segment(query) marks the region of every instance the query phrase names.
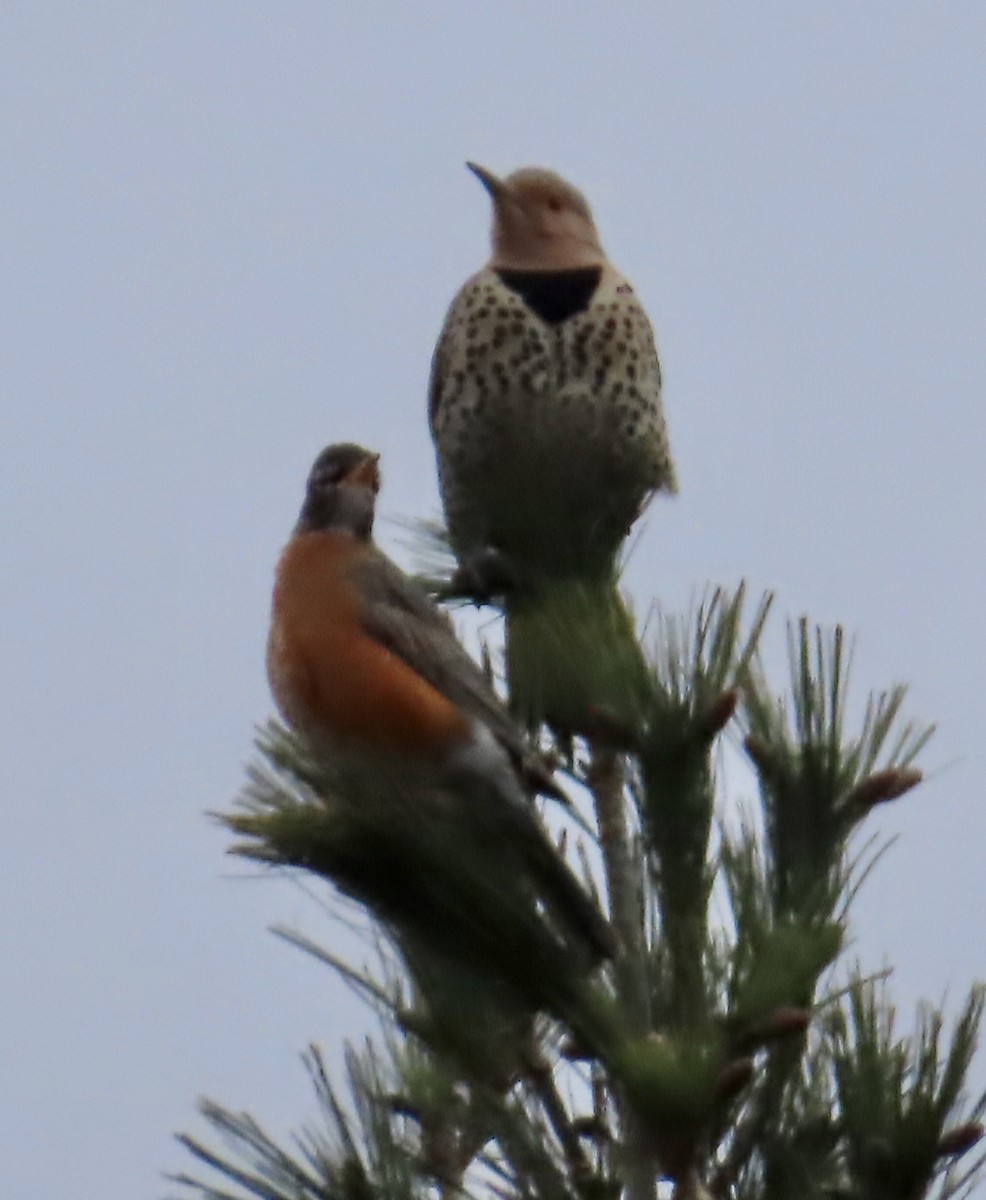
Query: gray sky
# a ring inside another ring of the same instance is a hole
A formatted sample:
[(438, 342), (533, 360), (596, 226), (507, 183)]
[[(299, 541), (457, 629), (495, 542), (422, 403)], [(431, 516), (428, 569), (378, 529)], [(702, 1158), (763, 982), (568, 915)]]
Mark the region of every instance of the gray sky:
[[(0, 1167), (5, 1193), (49, 1200), (98, 1194), (108, 1200), (160, 1194), (159, 1171), (188, 1165), (170, 1139), (202, 1092), (286, 1129), (313, 1111), (296, 1053), (312, 1037), (333, 1046), (363, 1015), (324, 970), (263, 932), (276, 919), (328, 937), (318, 909), (295, 886), (257, 879), (223, 857), (224, 839), (202, 813), (225, 805), (240, 784), (253, 724), (271, 711), (262, 664), (272, 569), (313, 455), (329, 440), (356, 439), (382, 450), (384, 515), (433, 515), (438, 502), (424, 410), (429, 354), (452, 292), (487, 254), (488, 198), (461, 164), (470, 157), (500, 172), (532, 163), (558, 168), (589, 194), (607, 248), (647, 303), (662, 347), (668, 416), (683, 492), (654, 506), (627, 578), (635, 597), (681, 608), (709, 581), (777, 589), (777, 615), (807, 613), (858, 631), (857, 690), (909, 680), (913, 715), (940, 723), (923, 789), (878, 818), (882, 833), (902, 835), (860, 900), (857, 951), (868, 967), (896, 962), (895, 993), (906, 1014), (919, 996), (960, 995), (986, 968), (982, 937), (986, 679), (981, 626), (986, 600), (982, 448), (986, 441), (986, 175), (983, 164), (986, 12), (980, 3), (678, 4), (473, 4), (8, 3), (0, 16), (0, 529), (4, 562), (0, 635), (5, 826), (1, 847)], [(382, 524), (383, 544), (406, 562), (398, 529)]]

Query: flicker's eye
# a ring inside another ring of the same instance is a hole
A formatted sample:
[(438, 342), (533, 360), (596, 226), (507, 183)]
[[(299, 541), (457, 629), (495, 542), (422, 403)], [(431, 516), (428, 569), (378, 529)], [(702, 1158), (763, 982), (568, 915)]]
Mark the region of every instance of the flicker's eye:
[(548, 206), (551, 211), (556, 212), (560, 212), (563, 207), (563, 203), (560, 197), (556, 196), (551, 196), (548, 200)]

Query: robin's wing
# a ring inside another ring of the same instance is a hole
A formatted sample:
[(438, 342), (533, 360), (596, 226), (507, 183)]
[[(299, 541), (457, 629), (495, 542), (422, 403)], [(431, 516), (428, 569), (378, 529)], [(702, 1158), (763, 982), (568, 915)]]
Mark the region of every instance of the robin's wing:
[(365, 602), (362, 622), (367, 632), (415, 670), (440, 692), (470, 715), (486, 724), (511, 755), (521, 760), (527, 756), (527, 751), (519, 729), (480, 668), (457, 639), (450, 620), (431, 600), (425, 591), (379, 552), (355, 568), (359, 573), (358, 583)]

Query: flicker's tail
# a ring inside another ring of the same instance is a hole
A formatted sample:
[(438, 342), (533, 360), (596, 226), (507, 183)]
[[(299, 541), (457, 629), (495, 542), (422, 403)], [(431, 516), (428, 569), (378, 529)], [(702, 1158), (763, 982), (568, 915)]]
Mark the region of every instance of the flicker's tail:
[(620, 594), (615, 577), (554, 582), (506, 599), (506, 662), (511, 706), (522, 723), (532, 728), (543, 721), (560, 734), (593, 734), (602, 726), (631, 732), (637, 730), (650, 688), (649, 674), (635, 631), (633, 620)]

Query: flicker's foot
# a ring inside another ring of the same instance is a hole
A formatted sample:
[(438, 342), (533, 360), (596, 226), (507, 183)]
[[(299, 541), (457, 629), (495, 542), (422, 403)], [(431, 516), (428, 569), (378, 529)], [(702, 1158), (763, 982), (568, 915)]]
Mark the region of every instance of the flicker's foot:
[(517, 589), (518, 581), (516, 573), (509, 562), (501, 552), (493, 547), (488, 546), (462, 557), (458, 567), (450, 580), (445, 594), (447, 598), (469, 599), (477, 604), (489, 604), (497, 597), (505, 596)]
[(640, 748), (641, 730), (625, 718), (619, 716), (603, 706), (590, 706), (586, 711), (582, 727), (577, 732), (590, 739), (617, 751), (633, 752)]

